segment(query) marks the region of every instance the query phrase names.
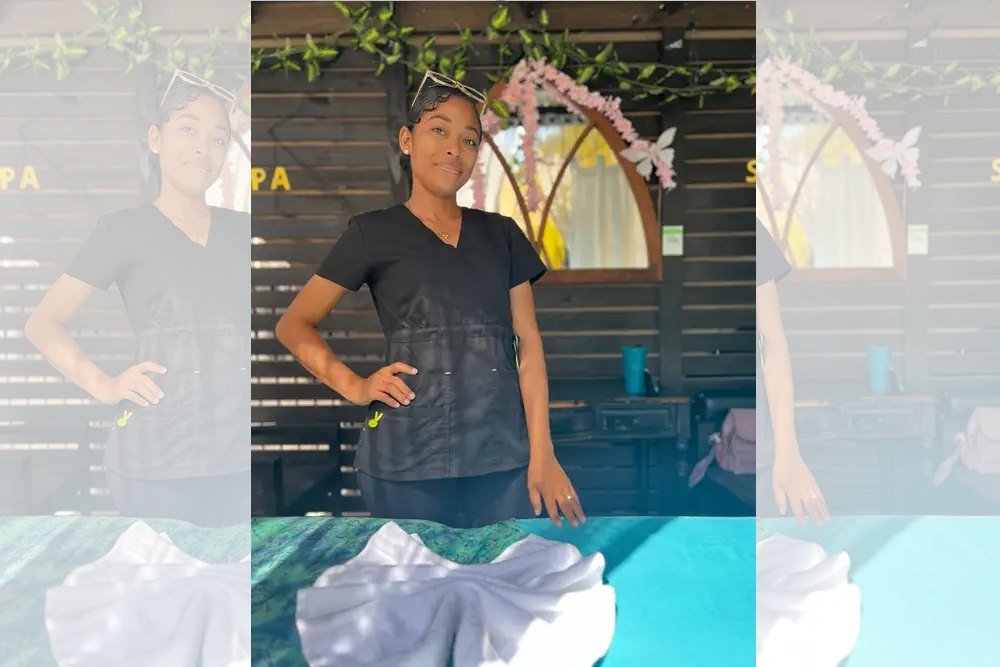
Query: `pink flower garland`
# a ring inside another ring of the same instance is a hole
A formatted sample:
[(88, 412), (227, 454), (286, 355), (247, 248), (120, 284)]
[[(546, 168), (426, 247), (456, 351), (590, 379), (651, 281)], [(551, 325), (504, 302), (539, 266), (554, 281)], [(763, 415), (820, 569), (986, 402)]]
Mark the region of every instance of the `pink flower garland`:
[(779, 208), (786, 202), (787, 196), (780, 178), (780, 138), (783, 127), (783, 107), (781, 97), (781, 85), (796, 89), (807, 103), (820, 113), (831, 107), (842, 110), (855, 120), (861, 130), (879, 153), (890, 155), (889, 159), (895, 161), (908, 187), (914, 190), (921, 185), (916, 160), (917, 152), (910, 146), (888, 139), (867, 112), (865, 98), (850, 95), (822, 82), (814, 75), (787, 59), (767, 59), (758, 67), (757, 78), (758, 93), (756, 105), (757, 111), (762, 113), (770, 129), (768, 141), (770, 179), (774, 190), (775, 207)]
[[(525, 132), (521, 142), (525, 157), (524, 169), (527, 186), (526, 200), (530, 211), (536, 211), (539, 197), (535, 177), (535, 165), (534, 142), (538, 127), (536, 88), (540, 87), (572, 111), (579, 114), (579, 108), (589, 108), (607, 117), (628, 147), (645, 155), (653, 163), (662, 188), (670, 190), (676, 187), (675, 171), (671, 162), (664, 160), (654, 143), (640, 139), (638, 133), (622, 111), (620, 98), (608, 98), (576, 82), (572, 77), (549, 64), (544, 60), (525, 59), (517, 63), (500, 99), (512, 113), (520, 113)], [(493, 133), (504, 123), (492, 110), (488, 110), (483, 120), (484, 132)], [(486, 193), (476, 193), (476, 179), (481, 177), (481, 167), (477, 166), (473, 175), (475, 206), (482, 209)]]
[[(236, 158), (226, 162), (220, 175), (221, 204), (223, 208), (237, 210), (237, 203), (235, 199), (235, 179), (239, 176), (235, 172), (234, 162), (238, 163), (239, 155), (242, 150), (234, 140), (229, 153)], [(237, 106), (231, 117), (231, 135), (240, 136), (249, 129), (250, 119), (242, 109)]]

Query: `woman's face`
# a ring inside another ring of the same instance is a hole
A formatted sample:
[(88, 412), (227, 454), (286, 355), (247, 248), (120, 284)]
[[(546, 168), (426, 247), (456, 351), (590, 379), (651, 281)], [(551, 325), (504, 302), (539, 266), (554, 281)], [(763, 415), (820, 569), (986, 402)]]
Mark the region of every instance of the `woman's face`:
[(223, 104), (211, 95), (203, 94), (188, 103), (181, 109), (173, 111), (161, 128), (156, 127), (150, 128), (149, 143), (151, 150), (158, 153), (163, 178), (179, 191), (193, 197), (202, 196), (219, 177), (227, 155), (231, 132), (229, 119)]
[(424, 189), (441, 198), (452, 198), (470, 178), (476, 163), (481, 140), (479, 118), (473, 104), (462, 96), (452, 96), (432, 110), (426, 111), (411, 133), (406, 127), (400, 132), (400, 146), (409, 152), (414, 180), (419, 182)]

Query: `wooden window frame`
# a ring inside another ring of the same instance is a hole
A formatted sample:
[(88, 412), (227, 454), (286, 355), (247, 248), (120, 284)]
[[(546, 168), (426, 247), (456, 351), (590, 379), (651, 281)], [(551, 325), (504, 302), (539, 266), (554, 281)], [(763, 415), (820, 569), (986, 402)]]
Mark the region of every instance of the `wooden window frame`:
[[(813, 166), (817, 162), (823, 148), (829, 141), (837, 129), (842, 129), (859, 152), (874, 184), (884, 210), (889, 233), (894, 266), (886, 268), (871, 267), (845, 268), (808, 268), (796, 269), (786, 278), (786, 282), (816, 283), (821, 282), (905, 282), (907, 278), (907, 266), (905, 246), (903, 213), (893, 185), (876, 161), (865, 157), (865, 153), (872, 145), (851, 116), (844, 111), (821, 105), (833, 120), (833, 124), (810, 158), (792, 196), (783, 234), (775, 239), (782, 251), (786, 252), (784, 241), (788, 235), (794, 211), (803, 186)], [(758, 174), (758, 184), (769, 219), (769, 228), (774, 229), (775, 218), (772, 206)]]
[[(579, 109), (590, 123), (570, 151), (558, 173), (551, 192), (547, 196), (543, 204), (538, 238), (534, 239), (530, 225), (526, 225), (529, 240), (538, 252), (542, 253), (541, 240), (548, 214), (563, 175), (587, 136), (596, 129), (602, 136), (616, 156), (619, 166), (623, 170), (633, 195), (644, 231), (649, 265), (642, 269), (561, 269), (548, 271), (539, 282), (547, 284), (632, 283), (657, 283), (662, 279), (661, 246), (661, 232), (657, 205), (653, 201), (646, 181), (638, 172), (633, 163), (621, 157), (621, 152), (626, 149), (625, 143), (612, 124), (603, 114), (588, 108)], [(525, 221), (529, 220), (527, 203), (508, 163), (490, 136), (484, 134), (484, 139), (499, 160), (509, 183), (513, 186), (519, 209)], [(489, 99), (499, 99), (507, 85), (505, 81), (498, 81), (488, 94)]]

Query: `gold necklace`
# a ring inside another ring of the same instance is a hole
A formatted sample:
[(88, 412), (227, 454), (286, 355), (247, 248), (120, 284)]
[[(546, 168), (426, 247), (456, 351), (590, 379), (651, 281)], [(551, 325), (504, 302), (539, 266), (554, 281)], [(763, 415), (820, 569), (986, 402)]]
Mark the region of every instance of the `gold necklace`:
[(429, 229), (445, 241), (449, 241), (451, 234), (439, 231), (433, 226), (428, 223), (420, 216), (413, 211), (408, 204), (404, 204), (409, 211), (416, 217)]
[(161, 209), (159, 205), (154, 202), (154, 206), (160, 210), (162, 214), (170, 220), (172, 224), (183, 232), (197, 242), (200, 236), (200, 232), (193, 232), (189, 231), (175, 221), (176, 220)]

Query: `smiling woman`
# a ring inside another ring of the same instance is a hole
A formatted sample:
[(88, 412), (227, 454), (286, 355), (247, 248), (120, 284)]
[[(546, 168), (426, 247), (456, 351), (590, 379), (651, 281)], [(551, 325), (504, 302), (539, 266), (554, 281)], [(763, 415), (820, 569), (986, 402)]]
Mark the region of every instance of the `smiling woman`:
[[(351, 402), (368, 408), (355, 463), (362, 496), (373, 518), (429, 520), (456, 527), (489, 525), (509, 518), (527, 518), (546, 509), (554, 522), (561, 525), (560, 513), (574, 526), (585, 519), (576, 492), (555, 456), (549, 431), (547, 379), (540, 333), (536, 321), (531, 286), (546, 270), (523, 232), (511, 218), (457, 205), (457, 194), (473, 173), (482, 140), (481, 94), (431, 72), (422, 83), (398, 140), (414, 177), (411, 195), (406, 203), (356, 216), (277, 325), (275, 334), (307, 370)], [(315, 329), (346, 293), (368, 284), (387, 340), (386, 366), (367, 378), (359, 377), (338, 360)]]
[[(24, 329), (28, 338), (54, 367), (100, 402), (117, 406), (104, 461), (113, 498), (122, 515), (180, 519), (206, 525), (237, 524), (249, 515), (249, 453), (246, 448), (249, 419), (250, 294), (246, 288), (250, 263), (247, 215), (207, 205), (205, 194), (221, 173), (229, 145), (231, 95), (197, 78), (179, 72), (170, 85), (147, 135), (151, 162), (160, 171), (159, 196), (152, 202), (106, 215), (36, 309)], [(116, 377), (109, 376), (88, 359), (65, 327), (95, 291), (117, 283), (131, 323), (136, 344), (134, 365)]]

